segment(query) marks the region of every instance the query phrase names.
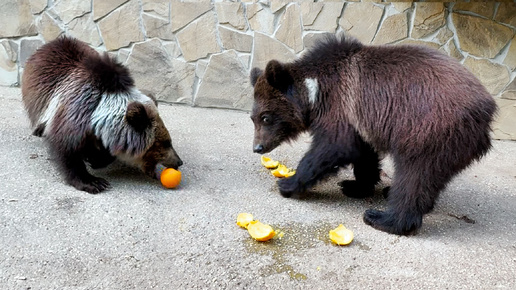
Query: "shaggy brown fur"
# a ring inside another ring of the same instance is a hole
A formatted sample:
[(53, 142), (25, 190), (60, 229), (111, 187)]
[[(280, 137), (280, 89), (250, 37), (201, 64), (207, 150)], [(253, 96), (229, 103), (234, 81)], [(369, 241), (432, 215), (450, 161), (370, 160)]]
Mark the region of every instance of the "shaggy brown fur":
[(251, 73), (255, 101), (251, 117), (255, 125), (254, 151), (261, 154), (271, 151), (281, 143), (294, 138), (304, 131), (309, 131), (313, 137), (313, 144), (298, 166), (296, 176), (278, 181), (281, 194), (286, 197), (301, 193), (328, 175), (337, 172), (338, 168), (353, 164), (356, 180), (342, 182), (343, 192), (353, 198), (373, 195), (375, 185), (379, 180), (379, 164), (378, 153), (391, 153), (396, 171), (388, 198), (389, 207), (386, 211), (366, 210), (364, 221), (377, 229), (396, 234), (411, 234), (421, 227), (423, 215), (431, 211), (439, 194), (456, 174), (481, 157), (490, 149), (490, 127), (496, 108), (493, 98), (472, 74), (455, 60), (429, 48), (414, 46), (366, 46), (353, 39), (330, 37), (295, 62), (283, 64), (274, 60), (269, 61), (264, 72), (256, 68)]
[(127, 69), (106, 54), (100, 55), (85, 43), (68, 37), (61, 37), (43, 46), (28, 59), (23, 73), (22, 86), (23, 101), (36, 136), (44, 136), (49, 145), (50, 151), (65, 176), (67, 182), (78, 189), (97, 194), (110, 186), (106, 180), (91, 175), (86, 168), (85, 161), (93, 168), (105, 167), (117, 157), (140, 168), (149, 175), (154, 177), (154, 169), (158, 163), (176, 168), (183, 163), (173, 148), (170, 136), (158, 113), (156, 99), (143, 94), (134, 87), (134, 82)]

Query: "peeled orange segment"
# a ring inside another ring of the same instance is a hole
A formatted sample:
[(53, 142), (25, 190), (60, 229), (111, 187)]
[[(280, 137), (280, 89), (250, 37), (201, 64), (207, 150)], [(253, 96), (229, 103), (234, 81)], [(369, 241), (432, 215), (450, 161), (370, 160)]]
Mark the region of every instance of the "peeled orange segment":
[(248, 224), (254, 219), (253, 215), (248, 213), (240, 213), (237, 217), (237, 225), (244, 228), (247, 228)]
[(347, 245), (351, 243), (354, 237), (354, 235), (352, 231), (346, 228), (341, 224), (338, 227), (333, 230), (329, 230), (329, 236), (332, 242), (333, 242), (338, 245)]
[(271, 239), (275, 236), (275, 232), (272, 228), (271, 226), (262, 223), (256, 220), (255, 220), (253, 221), (252, 221), (248, 224), (247, 229), (252, 238), (253, 238), (258, 241), (267, 241)]
[(272, 169), (278, 167), (280, 165), (279, 162), (279, 161), (272, 160), (271, 158), (263, 156), (261, 156), (261, 161), (262, 165), (268, 169)]
[(296, 171), (286, 167), (285, 165), (280, 164), (277, 168), (271, 171), (271, 174), (277, 177), (289, 177), (293, 176), (296, 172)]

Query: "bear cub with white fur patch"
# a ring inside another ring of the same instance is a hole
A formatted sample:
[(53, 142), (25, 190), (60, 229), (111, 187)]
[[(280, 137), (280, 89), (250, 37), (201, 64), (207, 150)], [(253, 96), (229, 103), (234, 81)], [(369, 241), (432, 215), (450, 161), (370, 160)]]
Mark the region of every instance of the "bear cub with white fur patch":
[(171, 137), (158, 113), (156, 100), (151, 96), (147, 96), (134, 87), (134, 82), (128, 70), (106, 54), (101, 55), (85, 43), (69, 37), (61, 37), (42, 46), (27, 60), (22, 79), (22, 99), (34, 131), (34, 135), (44, 137), (49, 145), (51, 155), (60, 168), (68, 183), (78, 189), (91, 193), (98, 193), (108, 188), (110, 184), (105, 179), (94, 176), (87, 171), (86, 162), (93, 168), (105, 167), (118, 158), (140, 168), (148, 175), (156, 178), (155, 169), (158, 163), (176, 169), (183, 163), (172, 146)]
[(272, 59), (263, 71), (255, 67), (251, 73), (251, 81), (254, 87), (254, 104), (251, 117), (255, 127), (254, 152), (262, 154), (269, 152), (285, 141), (291, 140), (306, 130), (312, 134), (313, 141), (309, 150), (300, 162), (295, 175), (278, 181), (280, 192), (285, 198), (301, 194), (324, 178), (351, 164), (356, 179), (341, 182), (343, 193), (351, 197), (359, 198), (373, 195), (375, 186), (380, 180), (379, 153), (391, 153), (396, 171), (388, 195), (388, 208), (384, 211), (369, 209), (364, 213), (364, 222), (377, 229), (399, 235), (413, 234), (421, 227), (423, 215), (432, 210), (439, 194), (457, 174), (487, 153), (491, 146), (490, 125), (497, 108), (494, 100), (478, 80), (456, 60), (430, 48), (406, 45), (392, 46), (367, 46), (351, 38), (330, 36), (294, 62), (285, 64)]

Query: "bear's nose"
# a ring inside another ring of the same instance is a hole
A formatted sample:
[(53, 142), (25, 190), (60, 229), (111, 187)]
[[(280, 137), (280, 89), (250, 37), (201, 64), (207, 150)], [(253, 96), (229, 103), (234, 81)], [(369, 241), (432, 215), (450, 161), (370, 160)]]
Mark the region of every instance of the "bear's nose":
[(259, 144), (255, 146), (253, 151), (255, 152), (253, 153), (261, 153), (265, 150), (264, 149), (263, 145)]

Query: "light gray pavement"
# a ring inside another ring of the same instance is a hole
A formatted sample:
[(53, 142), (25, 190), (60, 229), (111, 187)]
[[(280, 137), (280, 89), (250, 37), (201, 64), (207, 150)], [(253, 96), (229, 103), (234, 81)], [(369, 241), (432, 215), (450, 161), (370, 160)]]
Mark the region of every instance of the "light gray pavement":
[[(357, 200), (347, 198), (338, 191), (338, 178), (333, 178), (316, 187), (311, 196), (299, 200), (281, 198), (273, 178), (260, 164), (258, 155), (252, 153), (253, 126), (247, 112), (160, 105), (160, 111), (173, 137), (174, 146), (186, 164), (182, 168), (183, 182), (177, 190), (164, 190), (159, 183), (128, 167), (116, 164), (95, 173), (111, 181), (112, 189), (97, 196), (78, 191), (64, 183), (50, 160), (43, 140), (32, 136), (22, 107), (20, 89), (0, 88), (0, 289), (7, 289), (365, 289), (516, 289), (516, 142), (495, 141), (493, 151), (480, 163), (474, 165), (454, 180), (442, 195), (434, 212), (425, 217), (423, 226), (418, 236), (400, 237), (375, 230), (363, 223), (362, 214), (368, 208), (386, 206), (380, 194), (371, 199)], [(261, 243), (252, 240), (246, 230), (236, 227), (236, 215), (246, 211), (284, 233), (283, 238)], [(294, 168), (310, 141), (305, 137), (290, 145), (284, 145), (269, 155)], [(338, 247), (328, 241), (327, 232), (342, 223), (355, 232), (355, 239), (349, 247)], [(339, 178), (350, 178), (350, 170), (343, 170)], [(386, 173), (393, 174), (387, 159)]]

